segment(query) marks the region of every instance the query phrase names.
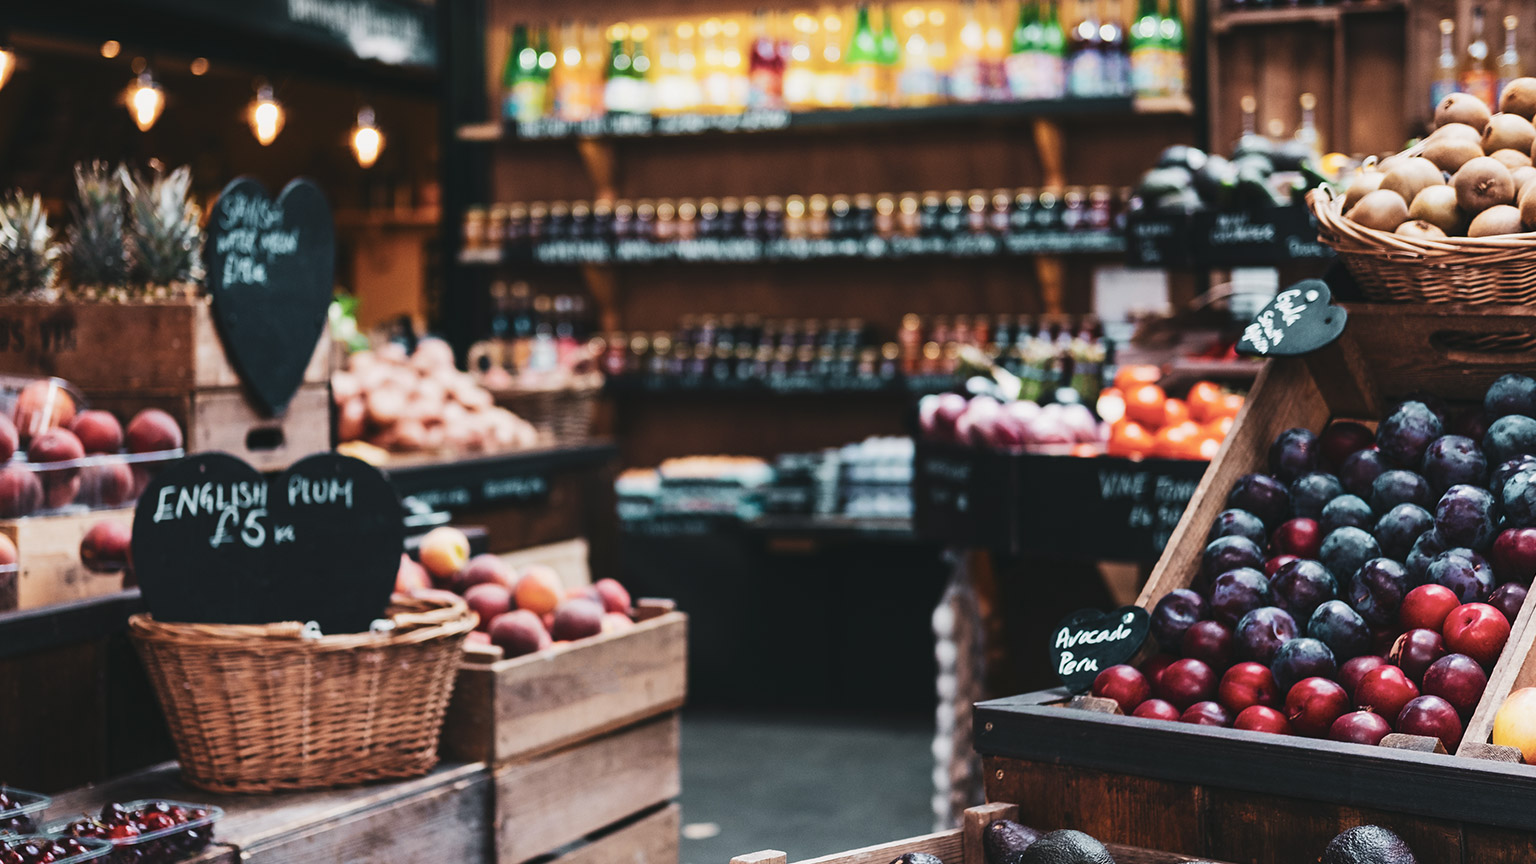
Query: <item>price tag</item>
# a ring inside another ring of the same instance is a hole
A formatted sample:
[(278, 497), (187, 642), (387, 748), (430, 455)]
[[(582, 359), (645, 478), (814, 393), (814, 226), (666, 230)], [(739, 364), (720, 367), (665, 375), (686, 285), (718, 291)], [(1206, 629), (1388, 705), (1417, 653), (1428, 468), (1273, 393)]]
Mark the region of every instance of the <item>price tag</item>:
[(1246, 328), (1236, 347), (1237, 353), (1247, 356), (1301, 356), (1329, 344), (1341, 335), (1347, 323), (1347, 309), (1331, 305), (1331, 293), (1325, 282), (1316, 279), (1302, 281), (1293, 287), (1277, 294)]
[(1088, 691), (1098, 673), (1112, 666), (1130, 662), (1141, 650), (1150, 630), (1150, 615), (1147, 610), (1134, 606), (1126, 606), (1112, 612), (1096, 610), (1082, 610), (1067, 617), (1051, 632), (1049, 649), (1052, 668), (1070, 692), (1079, 693)]

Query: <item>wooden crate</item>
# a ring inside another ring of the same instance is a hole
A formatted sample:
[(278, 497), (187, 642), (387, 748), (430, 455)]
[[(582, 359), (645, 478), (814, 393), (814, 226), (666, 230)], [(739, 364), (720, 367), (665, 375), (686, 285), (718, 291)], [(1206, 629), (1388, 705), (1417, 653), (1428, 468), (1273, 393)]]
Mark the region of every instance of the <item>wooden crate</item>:
[(122, 573), (99, 574), (86, 569), (80, 560), (79, 547), (87, 531), (100, 520), (116, 520), (131, 524), (134, 513), (132, 508), (93, 511), (79, 514), (36, 516), (0, 522), (0, 531), (16, 544), (19, 556), (14, 609), (28, 609), (119, 592), (122, 588)]
[(626, 631), (606, 634), (529, 655), (486, 663), (479, 654), (468, 653), (459, 673), (442, 736), (443, 753), (450, 758), (498, 763), (555, 750), (679, 708), (686, 697), (687, 618), (668, 601), (641, 600), (637, 605), (638, 626)]
[[(889, 864), (902, 855), (913, 853), (924, 853), (936, 856), (946, 864), (986, 864), (982, 837), (985, 826), (997, 819), (1019, 819), (1019, 806), (1005, 803), (994, 803), (966, 809), (962, 829), (945, 831), (806, 860), (800, 864)], [(1178, 864), (1197, 860), (1185, 855), (1116, 844), (1105, 843), (1117, 864)], [(787, 855), (779, 851), (769, 850), (731, 858), (731, 864), (787, 864)], [(1037, 824), (1030, 825), (1040, 830), (1075, 827), (1073, 820), (1069, 819), (1053, 825)], [(1221, 864), (1206, 859), (1202, 864)]]

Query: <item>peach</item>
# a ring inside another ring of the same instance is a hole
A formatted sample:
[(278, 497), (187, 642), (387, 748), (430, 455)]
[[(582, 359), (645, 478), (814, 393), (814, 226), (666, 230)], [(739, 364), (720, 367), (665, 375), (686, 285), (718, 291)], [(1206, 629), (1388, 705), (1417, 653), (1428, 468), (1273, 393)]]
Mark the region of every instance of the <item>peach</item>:
[(482, 584), (497, 584), (510, 590), (515, 584), (510, 567), (496, 555), (485, 553), (472, 557), (453, 577), (453, 590), (464, 595), (470, 587)]
[(15, 453), (19, 446), (19, 437), (15, 425), (9, 417), (0, 414), (0, 462), (8, 461)]
[(19, 552), (12, 538), (8, 535), (0, 533), (0, 566), (15, 565), (19, 560)]
[[(83, 458), (86, 452), (81, 441), (73, 432), (62, 428), (51, 428), (34, 437), (28, 447), (27, 452), (29, 460), (36, 463), (68, 461)], [(62, 472), (48, 472), (55, 474)]]
[(489, 631), (491, 621), (513, 609), (512, 594), (505, 586), (494, 582), (471, 585), (463, 595), (470, 608), (479, 616), (478, 628)]
[(19, 394), (15, 408), (14, 421), (24, 442), (50, 428), (68, 426), (75, 416), (76, 406), (73, 396), (54, 379), (37, 380), (25, 385)]
[(565, 592), (564, 599), (587, 599), (602, 604), (602, 599), (595, 589), (592, 585), (580, 585), (567, 588)]
[(467, 636), (466, 643), (470, 643), (488, 646), (493, 645), (488, 632), (481, 630), (473, 630)]
[(93, 409), (80, 412), (72, 421), (69, 428), (79, 439), (86, 453), (116, 453), (122, 449), (124, 437), (123, 428), (115, 416), (106, 411)]
[(364, 400), (359, 397), (348, 400), (342, 404), (337, 415), (337, 440), (343, 442), (360, 440), (366, 435), (367, 408)]
[(80, 559), (88, 570), (98, 573), (109, 573), (121, 571), (127, 567), (132, 534), (130, 525), (125, 521), (108, 519), (99, 521), (88, 530), (81, 542), (79, 549)]
[(402, 552), (394, 590), (396, 593), (407, 594), (419, 589), (427, 589), (432, 587), (432, 582), (425, 568), (406, 554)]
[(184, 446), (183, 432), (176, 420), (167, 412), (157, 409), (145, 409), (134, 416), (127, 425), (125, 437), (127, 449), (134, 453), (144, 453), (178, 449)]
[(633, 628), (635, 624), (626, 614), (611, 612), (605, 612), (601, 619), (601, 633), (620, 632)]
[(103, 504), (119, 507), (136, 499), (137, 484), (131, 467), (123, 462), (99, 466), (93, 470), (96, 498)]
[(460, 530), (450, 526), (441, 526), (430, 531), (422, 538), (418, 554), (420, 562), (436, 580), (448, 580), (463, 567), (469, 557), (470, 551), (468, 537)]
[(491, 642), (502, 648), (506, 657), (515, 657), (529, 654), (550, 646), (552, 640), (538, 616), (531, 612), (519, 609), (505, 613), (492, 620), (489, 631)]
[(43, 495), (42, 484), (30, 469), (16, 466), (0, 469), (0, 518), (14, 518), (28, 515), (40, 507)]
[(43, 472), (43, 505), (45, 509), (56, 510), (69, 506), (79, 498), (83, 479), (76, 473), (76, 469), (68, 469), (75, 476), (53, 476), (63, 472)]
[(551, 635), (554, 639), (572, 641), (596, 635), (602, 632), (603, 607), (596, 601), (582, 598), (564, 601), (556, 610)]
[(631, 595), (618, 581), (611, 578), (606, 578), (598, 581), (593, 586), (606, 611), (610, 613), (621, 613), (627, 617), (632, 605)]
[(517, 607), (542, 615), (553, 612), (560, 603), (564, 595), (564, 589), (558, 574), (549, 566), (535, 564), (528, 567), (518, 581), (515, 590)]

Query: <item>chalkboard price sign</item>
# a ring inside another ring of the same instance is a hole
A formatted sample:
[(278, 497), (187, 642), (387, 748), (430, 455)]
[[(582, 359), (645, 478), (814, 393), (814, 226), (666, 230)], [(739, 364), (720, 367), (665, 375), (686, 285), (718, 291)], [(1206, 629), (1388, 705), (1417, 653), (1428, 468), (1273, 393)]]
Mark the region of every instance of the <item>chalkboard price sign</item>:
[(1277, 294), (1246, 328), (1236, 348), (1237, 353), (1257, 357), (1303, 355), (1329, 344), (1341, 335), (1347, 323), (1347, 311), (1342, 307), (1331, 305), (1331, 292), (1324, 281), (1309, 279)]
[(1150, 615), (1147, 610), (1134, 606), (1126, 606), (1110, 613), (1097, 610), (1082, 610), (1067, 617), (1052, 631), (1049, 649), (1052, 668), (1070, 692), (1077, 693), (1087, 692), (1100, 671), (1115, 665), (1129, 662), (1139, 653), (1149, 633)]
[(302, 178), (290, 182), (274, 202), (261, 182), (247, 177), (233, 180), (220, 194), (210, 215), (204, 254), (213, 312), (230, 359), (266, 412), (281, 415), (298, 388), (324, 328), (333, 289), (335, 246), (333, 218), (324, 194), (312, 181)]
[(133, 560), (146, 607), (158, 620), (194, 623), (252, 624), (285, 621), (316, 621), (325, 633), (361, 632), (384, 613), (394, 583), (404, 538), (400, 498), (382, 472), (359, 460), (326, 452), (305, 458), (281, 474), (264, 476), (243, 461), (222, 452), (188, 457), (160, 471), (139, 500), (134, 519)]

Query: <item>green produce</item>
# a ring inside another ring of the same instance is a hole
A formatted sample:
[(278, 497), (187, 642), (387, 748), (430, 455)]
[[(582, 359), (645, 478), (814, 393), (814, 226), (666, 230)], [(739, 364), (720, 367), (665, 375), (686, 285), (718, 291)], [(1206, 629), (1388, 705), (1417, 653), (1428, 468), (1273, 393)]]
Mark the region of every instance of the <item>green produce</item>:
[(1368, 825), (1348, 829), (1337, 836), (1329, 843), (1320, 860), (1320, 864), (1417, 864), (1417, 860), (1406, 843), (1393, 832), (1380, 826)]

